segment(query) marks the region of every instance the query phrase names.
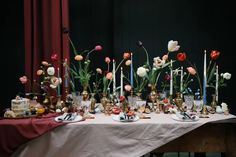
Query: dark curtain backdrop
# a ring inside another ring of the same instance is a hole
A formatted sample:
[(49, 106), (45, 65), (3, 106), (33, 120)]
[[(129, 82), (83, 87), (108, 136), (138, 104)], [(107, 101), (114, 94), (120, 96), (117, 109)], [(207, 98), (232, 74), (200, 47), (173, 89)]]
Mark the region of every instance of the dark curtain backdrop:
[[(59, 61), (63, 61), (67, 57), (69, 63), (69, 45), (67, 37), (63, 32), (63, 28), (69, 28), (68, 0), (24, 0), (24, 20), (25, 54), (25, 75), (31, 80), (37, 80), (36, 72), (39, 68), (42, 61), (46, 61), (51, 62), (50, 55), (54, 53), (58, 54)], [(66, 70), (62, 70), (62, 64), (58, 64), (53, 66), (61, 68), (60, 72)], [(29, 91), (30, 87), (28, 86), (31, 84), (27, 84), (26, 91)], [(64, 77), (64, 73), (60, 75)]]
[(0, 80), (1, 84), (0, 105), (0, 117), (3, 109), (11, 105), (11, 99), (14, 98), (17, 93), (24, 90), (19, 82), (19, 76), (24, 74), (24, 40), (23, 21), (24, 23), (23, 16), (24, 18), (23, 11), (23, 2), (16, 0), (9, 1), (2, 1), (0, 7), (1, 31), (1, 37), (0, 48), (1, 56), (0, 67), (1, 75)]
[[(228, 86), (220, 90), (220, 95), (219, 100), (227, 103), (233, 113), (236, 113), (236, 108), (234, 104), (234, 90), (236, 86), (234, 81), (235, 79), (235, 60), (233, 56), (235, 44), (234, 38), (235, 34), (235, 24), (232, 22), (236, 16), (233, 6), (233, 2), (213, 1), (208, 2), (203, 0), (197, 1), (181, 0), (183, 1), (167, 0), (163, 1), (157, 0), (94, 0), (70, 0), (70, 22), (71, 30), (70, 32), (72, 39), (80, 50), (87, 49), (99, 42), (104, 48), (103, 53), (92, 55), (92, 66), (94, 69), (99, 66), (105, 66), (103, 60), (105, 56), (115, 57), (120, 60), (123, 52), (129, 50), (134, 51), (134, 63), (135, 67), (141, 65), (145, 60), (145, 54), (141, 51), (137, 51), (136, 41), (141, 40), (149, 52), (151, 58), (158, 56), (162, 56), (167, 51), (167, 44), (169, 40), (178, 40), (181, 46), (181, 51), (185, 51), (189, 59), (197, 64), (199, 71), (203, 71), (203, 52), (206, 48), (209, 54), (211, 50), (215, 49), (221, 51), (221, 56), (217, 62), (220, 72), (228, 72), (232, 73), (232, 78), (228, 82)], [(173, 59), (176, 53), (170, 55)], [(211, 97), (209, 94), (208, 101), (211, 101)], [(210, 94), (212, 90), (207, 93)]]

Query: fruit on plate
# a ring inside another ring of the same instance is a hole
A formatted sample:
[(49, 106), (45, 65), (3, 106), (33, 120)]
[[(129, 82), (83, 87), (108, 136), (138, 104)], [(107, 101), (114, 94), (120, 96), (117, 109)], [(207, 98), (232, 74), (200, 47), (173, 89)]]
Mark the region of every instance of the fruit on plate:
[(113, 106), (112, 113), (114, 114), (118, 114), (122, 111), (121, 110), (119, 107), (115, 106), (114, 108)]

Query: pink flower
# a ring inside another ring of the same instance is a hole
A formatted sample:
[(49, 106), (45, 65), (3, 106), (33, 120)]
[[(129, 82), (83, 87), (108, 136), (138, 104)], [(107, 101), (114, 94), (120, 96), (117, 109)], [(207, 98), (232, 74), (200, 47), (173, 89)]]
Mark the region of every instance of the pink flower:
[(108, 65), (109, 64), (111, 60), (109, 59), (111, 58), (107, 57), (106, 56), (105, 61)]
[(102, 46), (100, 45), (96, 45), (98, 46), (95, 46), (94, 50), (97, 51), (101, 51), (102, 50)]
[(125, 96), (120, 96), (120, 102), (124, 102), (125, 100)]
[(167, 73), (164, 77), (165, 82), (166, 81), (169, 81), (170, 79), (170, 75), (168, 74)]
[(196, 70), (192, 67), (187, 67), (188, 72), (192, 75), (195, 75), (196, 74)]
[(132, 61), (131, 60), (127, 60), (125, 63), (126, 66), (132, 65), (131, 64)]
[(43, 70), (39, 69), (38, 71), (37, 69), (37, 75), (39, 76), (43, 74), (44, 73)]
[(49, 66), (49, 63), (46, 61), (42, 61), (41, 64), (45, 66)]
[(168, 55), (164, 55), (162, 58), (162, 60), (166, 60), (164, 61), (168, 60)]
[(76, 55), (74, 59), (77, 61), (79, 61), (83, 60), (83, 56), (81, 55)]
[(106, 77), (108, 80), (112, 80), (112, 73), (110, 72), (109, 71), (106, 75)]
[(130, 92), (132, 88), (131, 85), (125, 85), (125, 87), (124, 87), (126, 91)]
[(18, 79), (20, 80), (22, 84), (26, 84), (28, 80), (26, 76), (23, 76)]

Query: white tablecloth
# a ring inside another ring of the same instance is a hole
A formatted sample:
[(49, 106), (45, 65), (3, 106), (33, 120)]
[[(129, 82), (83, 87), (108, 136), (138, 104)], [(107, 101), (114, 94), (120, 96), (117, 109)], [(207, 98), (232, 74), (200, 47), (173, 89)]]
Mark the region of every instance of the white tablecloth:
[(94, 119), (88, 119), (85, 121), (67, 124), (43, 135), (41, 137), (31, 141), (19, 148), (13, 155), (19, 157), (95, 157), (122, 157), (126, 156), (131, 157), (139, 157), (163, 145), (204, 124), (209, 122), (227, 119), (235, 117), (236, 116), (230, 115), (226, 116), (222, 114), (209, 115), (211, 118), (200, 118), (200, 120), (195, 122), (182, 122), (176, 121), (171, 118), (171, 114), (157, 114), (153, 113), (148, 115), (152, 119), (140, 119), (139, 121), (126, 123), (114, 121), (111, 116), (106, 116), (102, 114), (96, 114)]

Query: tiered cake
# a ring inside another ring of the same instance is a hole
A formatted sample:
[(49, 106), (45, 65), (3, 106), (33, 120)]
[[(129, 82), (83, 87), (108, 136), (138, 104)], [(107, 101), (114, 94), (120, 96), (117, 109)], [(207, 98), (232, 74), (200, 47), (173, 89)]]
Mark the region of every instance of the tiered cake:
[(16, 117), (21, 116), (23, 116), (25, 111), (28, 111), (29, 109), (29, 99), (25, 98), (17, 99), (18, 98), (11, 100), (11, 109), (16, 115)]

